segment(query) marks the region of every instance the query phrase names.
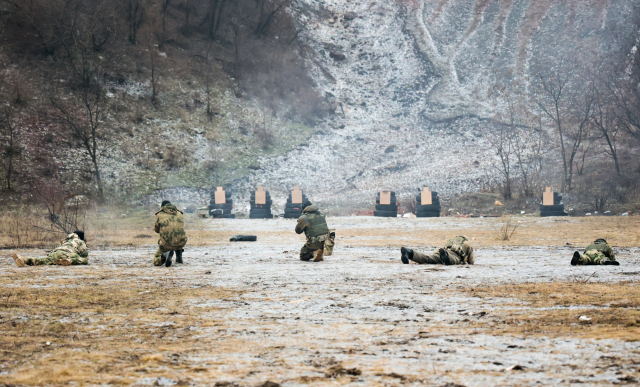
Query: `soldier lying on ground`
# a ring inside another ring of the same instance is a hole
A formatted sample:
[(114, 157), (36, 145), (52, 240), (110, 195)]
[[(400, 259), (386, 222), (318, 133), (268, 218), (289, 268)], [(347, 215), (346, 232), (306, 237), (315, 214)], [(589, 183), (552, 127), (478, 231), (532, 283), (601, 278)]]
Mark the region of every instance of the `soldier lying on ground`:
[(619, 262), (615, 260), (615, 255), (613, 251), (606, 241), (600, 237), (587, 247), (584, 254), (580, 254), (577, 250), (574, 253), (571, 261), (571, 265), (619, 265)]
[(160, 234), (160, 238), (158, 242), (159, 246), (153, 261), (154, 266), (160, 266), (164, 264), (166, 267), (170, 267), (172, 263), (172, 258), (175, 251), (176, 263), (183, 263), (182, 257), (183, 249), (187, 241), (187, 236), (184, 230), (184, 221), (182, 212), (175, 206), (166, 200), (161, 203), (161, 210), (156, 215), (155, 232)]
[(51, 251), (45, 258), (25, 258), (14, 252), (13, 257), (18, 267), (44, 265), (59, 265), (63, 266), (74, 265), (88, 265), (88, 250), (85, 241), (84, 232), (80, 231), (74, 231), (74, 233), (70, 234), (62, 241), (60, 246)]
[(326, 216), (319, 212), (319, 208), (311, 203), (310, 201), (306, 201), (303, 205), (303, 214), (298, 220), (294, 231), (298, 234), (305, 233), (307, 240), (305, 244), (300, 251), (300, 260), (309, 262), (312, 258), (314, 262), (323, 261), (323, 252), (325, 248), (325, 242), (327, 242), (327, 247), (333, 248), (333, 244), (335, 233), (330, 233), (326, 221)]
[(443, 248), (436, 249), (433, 253), (429, 255), (421, 253), (405, 247), (401, 247), (401, 259), (404, 264), (409, 264), (410, 260), (420, 264), (443, 264), (447, 265), (470, 264), (474, 264), (475, 261), (472, 247), (468, 242), (468, 238), (464, 236), (458, 236), (448, 240)]

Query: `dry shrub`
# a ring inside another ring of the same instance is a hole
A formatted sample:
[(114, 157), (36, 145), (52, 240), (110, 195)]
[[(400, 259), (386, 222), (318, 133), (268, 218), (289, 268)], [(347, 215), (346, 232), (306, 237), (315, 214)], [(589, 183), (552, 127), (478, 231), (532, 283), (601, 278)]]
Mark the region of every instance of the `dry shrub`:
[(519, 223), (513, 222), (509, 220), (499, 229), (498, 239), (504, 241), (509, 241), (510, 239), (516, 231), (519, 225)]
[(398, 203), (399, 207), (401, 207), (404, 211), (404, 213), (411, 213), (416, 214), (417, 212), (417, 203), (416, 199), (412, 196), (409, 197), (404, 199), (399, 200)]
[(262, 126), (259, 126), (254, 129), (254, 135), (261, 145), (262, 149), (268, 149), (273, 143), (273, 135), (270, 129), (268, 129), (266, 125)]

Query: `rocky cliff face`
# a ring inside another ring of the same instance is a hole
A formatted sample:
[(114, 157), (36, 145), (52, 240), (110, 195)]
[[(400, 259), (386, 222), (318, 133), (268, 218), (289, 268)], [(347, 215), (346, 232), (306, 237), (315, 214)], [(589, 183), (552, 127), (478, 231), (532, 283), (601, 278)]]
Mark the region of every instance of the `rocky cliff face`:
[(318, 133), (305, 145), (277, 158), (261, 158), (260, 169), (234, 184), (235, 192), (244, 192), (258, 185), (269, 187), (275, 199), (297, 183), (315, 200), (334, 205), (354, 205), (371, 201), (375, 191), (386, 188), (408, 196), (422, 186), (428, 186), (444, 195), (476, 190), (492, 177), (487, 167), (495, 155), (477, 130), (482, 123), (495, 117), (496, 110), (490, 102), (490, 91), (506, 77), (526, 83), (541, 69), (557, 65), (569, 51), (585, 62), (620, 51), (619, 37), (632, 33), (630, 22), (636, 0), (441, 0), (435, 1), (295, 0), (290, 10), (295, 16), (303, 39), (313, 50), (313, 55), (308, 55), (308, 66), (320, 90), (335, 107), (335, 115), (320, 125)]

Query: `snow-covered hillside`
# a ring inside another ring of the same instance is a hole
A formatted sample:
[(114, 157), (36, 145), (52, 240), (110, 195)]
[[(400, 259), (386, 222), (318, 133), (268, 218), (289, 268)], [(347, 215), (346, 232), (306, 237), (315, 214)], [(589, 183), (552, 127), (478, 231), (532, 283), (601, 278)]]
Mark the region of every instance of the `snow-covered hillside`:
[(444, 195), (477, 190), (491, 177), (486, 174), (494, 154), (477, 129), (495, 115), (487, 101), (490, 90), (505, 72), (526, 82), (538, 68), (552, 65), (564, 50), (572, 48), (584, 49), (585, 61), (591, 55), (602, 55), (615, 48), (614, 33), (624, 27), (625, 20), (632, 12), (633, 1), (495, 0), (384, 1), (346, 0), (296, 0), (291, 8), (302, 31), (300, 35), (315, 53), (309, 56), (308, 65), (319, 88), (336, 106), (336, 115), (320, 125), (318, 132), (307, 144), (277, 158), (261, 158), (260, 168), (234, 184), (233, 191), (243, 194), (259, 184), (270, 190), (276, 203), (284, 202), (286, 191), (298, 183), (311, 198), (329, 205), (344, 205), (370, 202), (379, 189), (394, 189), (400, 197), (415, 194), (420, 187), (428, 186)]

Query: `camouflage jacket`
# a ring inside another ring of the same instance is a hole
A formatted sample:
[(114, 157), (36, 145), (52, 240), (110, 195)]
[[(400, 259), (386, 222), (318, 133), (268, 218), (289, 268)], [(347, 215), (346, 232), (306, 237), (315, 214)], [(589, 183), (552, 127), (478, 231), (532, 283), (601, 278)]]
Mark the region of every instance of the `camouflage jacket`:
[(615, 260), (615, 255), (612, 249), (604, 239), (598, 239), (585, 248), (585, 253), (595, 250), (601, 252), (606, 257), (610, 259), (611, 260)]
[(444, 247), (450, 249), (460, 256), (466, 263), (470, 264), (474, 264), (475, 260), (472, 247), (469, 243), (467, 237), (463, 236), (457, 236), (450, 239), (446, 243)]
[(322, 236), (325, 236), (329, 231), (326, 221), (326, 217), (320, 213), (319, 209), (316, 205), (312, 205), (303, 209), (303, 215), (298, 220), (294, 231), (298, 234), (304, 232), (307, 238)]
[(187, 243), (187, 236), (184, 229), (184, 223), (183, 214), (172, 204), (166, 204), (156, 215), (155, 232), (160, 234), (159, 245), (166, 249), (173, 250), (181, 249)]
[(88, 250), (85, 242), (79, 238), (77, 234), (73, 233), (66, 236), (65, 240), (61, 241), (61, 245), (53, 250), (52, 249), (52, 253), (58, 251), (63, 251), (70, 254), (76, 254), (84, 258), (88, 258)]

